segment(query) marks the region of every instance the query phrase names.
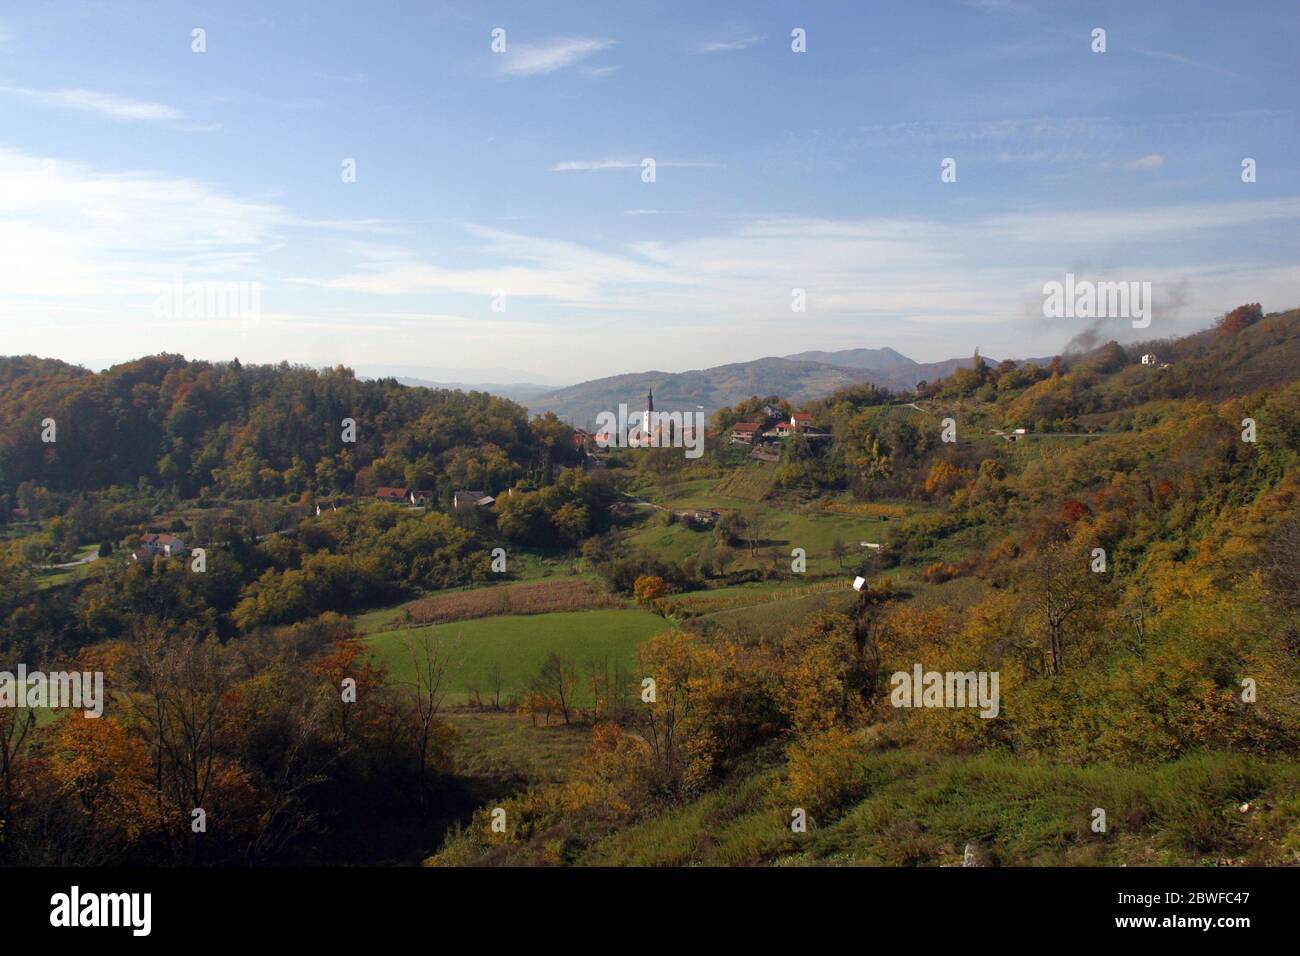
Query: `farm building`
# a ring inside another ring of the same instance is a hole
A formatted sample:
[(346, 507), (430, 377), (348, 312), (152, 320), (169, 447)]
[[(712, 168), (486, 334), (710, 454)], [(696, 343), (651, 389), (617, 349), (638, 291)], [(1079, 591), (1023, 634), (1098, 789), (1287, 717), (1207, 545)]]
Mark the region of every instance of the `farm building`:
[(453, 508), (464, 508), (484, 507), (494, 503), (495, 499), (483, 491), (471, 490), (454, 491), (453, 500)]

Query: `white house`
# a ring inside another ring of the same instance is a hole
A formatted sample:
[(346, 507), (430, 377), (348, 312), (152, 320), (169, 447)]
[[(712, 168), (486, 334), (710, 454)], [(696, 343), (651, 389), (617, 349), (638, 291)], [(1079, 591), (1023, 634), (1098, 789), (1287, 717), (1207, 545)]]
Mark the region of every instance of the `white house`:
[(1145, 366), (1154, 366), (1158, 365), (1158, 357), (1153, 353), (1146, 353), (1141, 356), (1141, 364)]
[(168, 558), (183, 557), (189, 552), (180, 538), (166, 533), (147, 533), (141, 537), (142, 547), (135, 552), (133, 556), (136, 561), (147, 561), (156, 556)]

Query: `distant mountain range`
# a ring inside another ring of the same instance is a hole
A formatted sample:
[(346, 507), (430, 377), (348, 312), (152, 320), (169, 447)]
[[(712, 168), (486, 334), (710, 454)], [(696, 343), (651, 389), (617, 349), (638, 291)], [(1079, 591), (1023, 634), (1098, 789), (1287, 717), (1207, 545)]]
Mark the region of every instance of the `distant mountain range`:
[(467, 392), (474, 391), (485, 392), (505, 398), (527, 406), (540, 397), (555, 392), (555, 386), (523, 382), (517, 383), (496, 383), (444, 381), (434, 381), (425, 379), (397, 376), (395, 380), (404, 385), (440, 389), (453, 389)]
[[(601, 411), (617, 411), (619, 403), (626, 403), (632, 413), (643, 409), (648, 392), (653, 390), (656, 409), (669, 410), (702, 410), (707, 414), (753, 396), (777, 395), (797, 404), (820, 398), (849, 386), (866, 382), (895, 391), (911, 390), (920, 383), (945, 378), (959, 368), (971, 366), (971, 356), (930, 363), (919, 363), (889, 347), (803, 352), (783, 357), (771, 357), (677, 373), (650, 371), (601, 378), (561, 388), (533, 383), (498, 384), (397, 377), (405, 385), (484, 391), (520, 402), (536, 414), (550, 411), (580, 427), (591, 426)], [(1025, 359), (1044, 365), (1049, 359)], [(999, 360), (985, 356), (990, 365)]]
[[(820, 398), (845, 387), (866, 382), (897, 391), (910, 390), (919, 383), (946, 377), (959, 367), (970, 367), (971, 357), (921, 364), (890, 348), (805, 352), (783, 357), (773, 357), (678, 373), (651, 371), (602, 378), (551, 391), (525, 402), (533, 413), (552, 411), (577, 426), (590, 425), (601, 410), (616, 411), (619, 403), (627, 403), (631, 412), (643, 409), (647, 392), (653, 389), (656, 408), (667, 410), (702, 410), (707, 414), (753, 396), (778, 395), (796, 404)], [(985, 357), (992, 365), (998, 360)]]
[(706, 414), (754, 395), (779, 395), (795, 402), (803, 402), (865, 380), (864, 372), (821, 363), (796, 361), (784, 358), (770, 357), (751, 361), (677, 373), (654, 371), (626, 374), (593, 380), (550, 392), (528, 403), (530, 411), (537, 413), (551, 411), (578, 426), (590, 425), (601, 410), (617, 411), (619, 403), (627, 403), (631, 411), (643, 410), (648, 391), (653, 389), (655, 406), (660, 409), (693, 411), (699, 406)]

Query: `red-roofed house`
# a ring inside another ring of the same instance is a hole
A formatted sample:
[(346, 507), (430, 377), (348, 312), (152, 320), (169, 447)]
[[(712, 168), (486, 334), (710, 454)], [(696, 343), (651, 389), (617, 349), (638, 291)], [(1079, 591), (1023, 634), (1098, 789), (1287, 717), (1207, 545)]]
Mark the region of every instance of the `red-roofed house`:
[(375, 496), (378, 500), (395, 503), (400, 503), (404, 502), (408, 499), (409, 489), (398, 487), (381, 487), (376, 489)]
[(751, 422), (737, 422), (733, 426), (730, 438), (731, 443), (737, 443), (752, 444), (759, 433), (761, 428), (760, 424)]
[(160, 556), (168, 558), (182, 557), (188, 552), (182, 540), (174, 535), (166, 533), (147, 533), (141, 537), (141, 548), (134, 553), (135, 560), (150, 560), (155, 556)]

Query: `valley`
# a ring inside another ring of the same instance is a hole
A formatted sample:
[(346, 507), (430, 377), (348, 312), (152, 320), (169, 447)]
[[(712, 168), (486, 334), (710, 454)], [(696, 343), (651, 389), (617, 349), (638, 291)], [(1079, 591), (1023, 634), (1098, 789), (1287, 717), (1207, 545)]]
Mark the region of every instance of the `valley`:
[[(1157, 346), (1168, 367), (1152, 371), (1117, 343), (1041, 365), (973, 360), (922, 388), (895, 393), (861, 381), (797, 403), (781, 393), (753, 394), (713, 412), (702, 457), (675, 448), (601, 447), (551, 414), (532, 416), (502, 397), (359, 380), (345, 372), (202, 363), (161, 355), (92, 375), (18, 359), (0, 359), (0, 474), (4, 474), (0, 608), (7, 658), (104, 670), (110, 701), (93, 734), (56, 710), (0, 715), (16, 792), (63, 804), (64, 843), (122, 862), (222, 860), (260, 848), (258, 862), (357, 862), (444, 865), (958, 865), (971, 845), (999, 865), (1292, 864), (1298, 847), (1295, 570), (1300, 472), (1300, 312), (1247, 315)], [(997, 707), (891, 707), (890, 674), (916, 670), (996, 675)], [(89, 746), (122, 750), (115, 773), (93, 783), (98, 799), (123, 801), (120, 822), (106, 831), (66, 790)], [(177, 842), (161, 837), (195, 799), (227, 814), (221, 831)], [(190, 754), (226, 768), (201, 798), (188, 790), (182, 763), (139, 763), (146, 754)], [(40, 817), (22, 800), (9, 811), (3, 852), (20, 861)], [(102, 432), (62, 427), (56, 449), (40, 445), (40, 420), (73, 421), (101, 415)], [(205, 732), (181, 736), (196, 701), (211, 715)], [(154, 396), (123, 417), (108, 414), (121, 394)], [(334, 422), (355, 419), (357, 442), (341, 443)], [(159, 726), (142, 707), (149, 700), (176, 718)], [(1106, 808), (1109, 829), (1090, 829), (1092, 808)]]

